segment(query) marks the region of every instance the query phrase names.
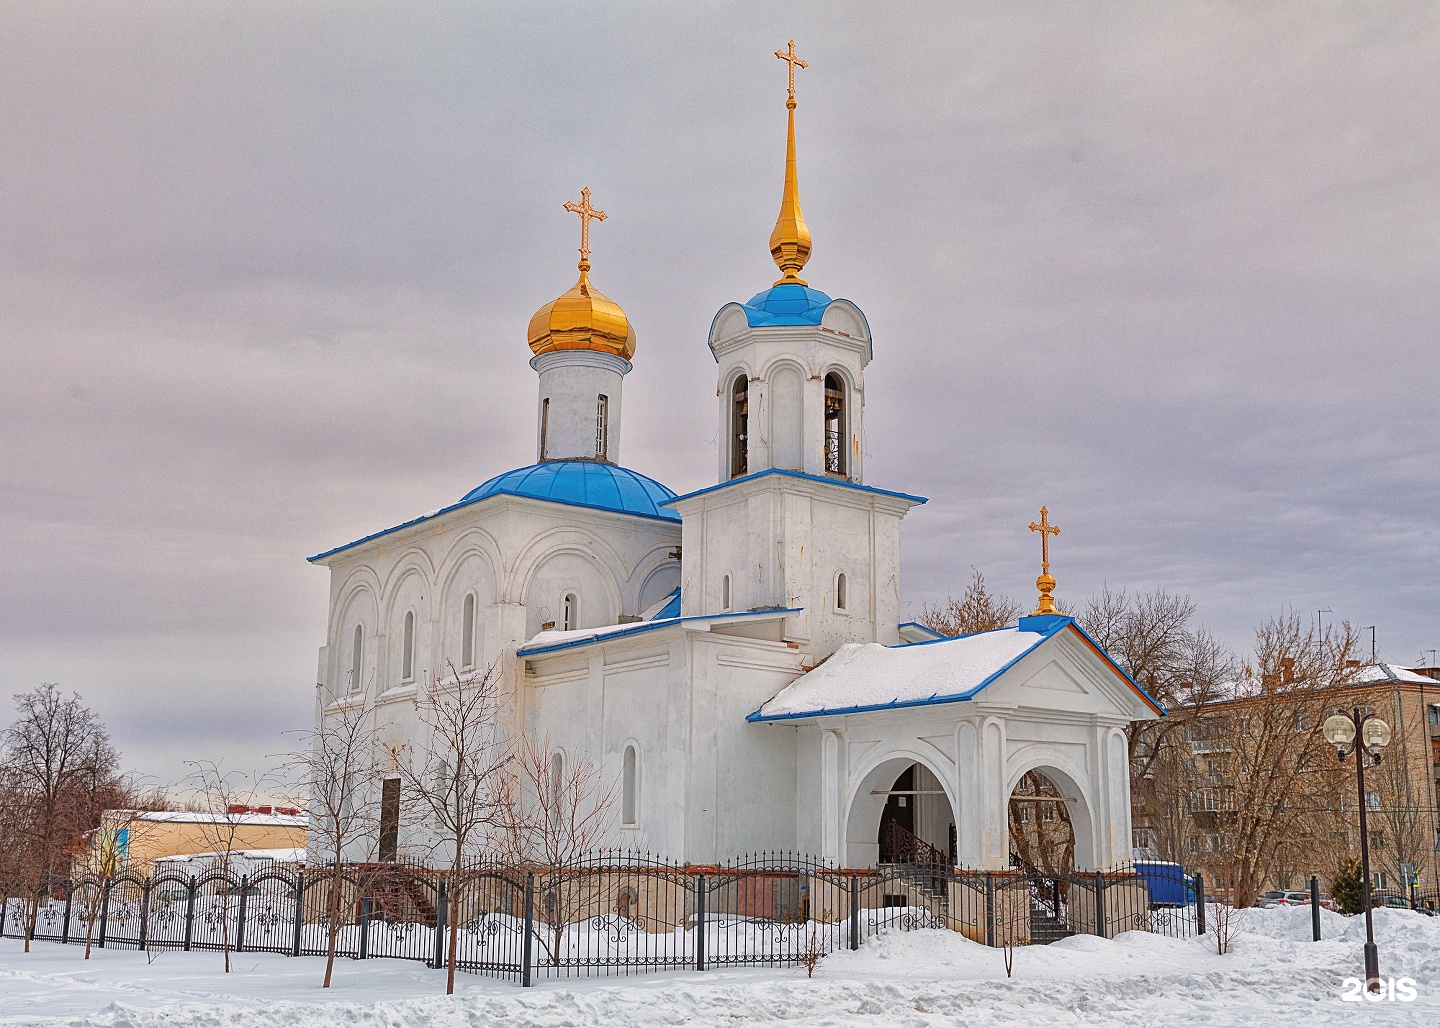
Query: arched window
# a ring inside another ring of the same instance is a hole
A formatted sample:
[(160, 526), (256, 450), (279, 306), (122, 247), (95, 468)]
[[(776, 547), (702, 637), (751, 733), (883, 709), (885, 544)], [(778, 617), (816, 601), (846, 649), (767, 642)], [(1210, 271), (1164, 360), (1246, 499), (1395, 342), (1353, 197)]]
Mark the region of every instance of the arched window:
[(722, 579), (721, 602), (722, 611), (729, 611), (731, 608), (731, 578), (729, 574), (725, 574)]
[(363, 646), (363, 627), (357, 624), (353, 631), (349, 691), (352, 693), (360, 691), (362, 684), (361, 678), (362, 672)]
[(467, 669), (474, 666), (475, 658), (475, 596), (472, 592), (464, 597), (462, 612), (462, 631), (461, 646), (462, 667)]
[(597, 410), (595, 454), (598, 459), (604, 460), (608, 452), (608, 423), (609, 401), (605, 394), (599, 394), (597, 401)]
[(542, 399), (540, 417), (540, 461), (547, 460), (548, 414), (551, 399), (547, 398)]
[(402, 652), (402, 664), (401, 675), (402, 681), (408, 681), (414, 678), (414, 649), (415, 619), (413, 611), (407, 611), (404, 620)]
[(557, 751), (552, 754), (550, 765), (550, 799), (553, 803), (558, 802), (562, 792), (564, 780), (564, 758), (561, 752)]
[(824, 382), (825, 401), (824, 405), (825, 435), (824, 465), (827, 474), (846, 475), (846, 404), (844, 384), (839, 375), (833, 372), (826, 375)]
[(623, 759), (622, 782), (622, 826), (634, 826), (638, 824), (638, 791), (639, 783), (638, 750), (634, 743), (626, 745)]
[(848, 587), (847, 576), (843, 571), (836, 574), (835, 591), (835, 606), (838, 611), (843, 611), (847, 610), (848, 604)]
[(562, 602), (562, 614), (561, 631), (573, 631), (579, 627), (578, 610), (578, 597), (573, 593), (566, 593)]
[(743, 477), (747, 473), (748, 421), (748, 377), (742, 374), (735, 380), (732, 390), (731, 442), (731, 478)]

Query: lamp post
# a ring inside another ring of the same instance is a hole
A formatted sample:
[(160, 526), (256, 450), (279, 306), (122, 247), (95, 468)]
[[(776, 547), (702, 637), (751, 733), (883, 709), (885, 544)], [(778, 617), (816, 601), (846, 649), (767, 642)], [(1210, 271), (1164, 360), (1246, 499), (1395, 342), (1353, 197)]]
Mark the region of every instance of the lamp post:
[(1373, 766), (1380, 763), (1382, 750), (1391, 741), (1391, 730), (1386, 722), (1356, 706), (1351, 712), (1338, 711), (1326, 720), (1323, 726), (1323, 735), (1327, 742), (1336, 747), (1338, 759), (1343, 762), (1348, 754), (1355, 754), (1359, 800), (1359, 823), (1362, 870), (1362, 892), (1367, 940), (1364, 947), (1364, 964), (1368, 990), (1374, 992), (1380, 988), (1377, 949), (1373, 937), (1368, 840), (1367, 809), (1364, 770), (1367, 759)]

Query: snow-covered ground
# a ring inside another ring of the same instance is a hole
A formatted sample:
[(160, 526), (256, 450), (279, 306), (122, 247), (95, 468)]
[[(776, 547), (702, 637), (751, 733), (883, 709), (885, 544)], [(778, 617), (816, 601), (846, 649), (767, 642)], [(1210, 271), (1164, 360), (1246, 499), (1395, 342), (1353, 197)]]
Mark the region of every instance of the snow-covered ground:
[(1323, 912), (1325, 942), (1311, 943), (1309, 910), (1281, 908), (1246, 912), (1229, 956), (1217, 956), (1210, 938), (1181, 940), (1130, 932), (1111, 941), (1086, 936), (1014, 951), (1014, 978), (1006, 979), (1002, 955), (944, 930), (883, 934), (854, 952), (833, 953), (808, 981), (802, 968), (660, 973), (627, 978), (539, 979), (533, 989), (462, 973), (457, 996), (444, 997), (444, 973), (400, 960), (337, 961), (337, 984), (327, 993), (319, 988), (323, 960), (254, 953), (234, 956), (235, 972), (223, 976), (221, 953), (164, 951), (152, 961), (138, 951), (97, 951), (87, 963), (81, 946), (38, 943), (25, 955), (16, 939), (0, 939), (0, 1025), (99, 1026), (106, 1028), (352, 1028), (470, 1028), (491, 1024), (551, 1028), (580, 1025), (1012, 1025), (1440, 1025), (1440, 918), (1382, 909), (1375, 914), (1382, 975), (1415, 979), (1415, 1001), (1344, 1002), (1343, 979), (1358, 975), (1364, 921)]

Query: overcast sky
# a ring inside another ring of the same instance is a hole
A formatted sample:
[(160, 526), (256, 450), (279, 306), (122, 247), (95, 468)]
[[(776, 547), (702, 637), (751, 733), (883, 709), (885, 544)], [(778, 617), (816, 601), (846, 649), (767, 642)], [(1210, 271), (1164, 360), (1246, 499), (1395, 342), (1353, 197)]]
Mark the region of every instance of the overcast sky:
[(811, 68), (799, 73), (799, 184), (815, 250), (805, 277), (864, 308), (876, 339), (867, 381), (866, 481), (930, 497), (904, 521), (906, 613), (962, 587), (974, 565), (1000, 590), (1031, 600), (1039, 543), (1025, 528), (1044, 502), (1063, 529), (1052, 554), (1061, 597), (1078, 602), (1104, 584), (1191, 594), (1209, 628), (1243, 651), (1256, 624), (1288, 609), (1376, 626), (1382, 657), (1413, 664), (1437, 646), (1436, 382), (1440, 302), (1440, 7), (1430, 3), (552, 4), (547, 5), (2, 3), (0, 12), (0, 681), (12, 693), (54, 680), (102, 713), (133, 767), (167, 780), (192, 756), (255, 766), (309, 721), (328, 582), (304, 557), (454, 501), (486, 477), (532, 461), (535, 385), (524, 334), (530, 313), (573, 283), (577, 224), (561, 207), (587, 184), (610, 219), (593, 230), (594, 283), (628, 310), (639, 344), (625, 393), (622, 461), (683, 492), (715, 481), (714, 363), (704, 344), (713, 312), (774, 280), (766, 243), (779, 204), (784, 144), (784, 66), (771, 55), (792, 36)]

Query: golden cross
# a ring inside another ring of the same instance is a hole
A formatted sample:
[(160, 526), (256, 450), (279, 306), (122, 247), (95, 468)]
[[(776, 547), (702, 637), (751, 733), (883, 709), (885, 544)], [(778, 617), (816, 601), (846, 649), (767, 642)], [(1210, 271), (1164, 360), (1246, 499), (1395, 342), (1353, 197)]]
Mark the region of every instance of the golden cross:
[(788, 42), (788, 49), (784, 51), (777, 50), (774, 55), (780, 59), (786, 61), (788, 65), (788, 99), (793, 104), (795, 97), (795, 71), (797, 66), (802, 69), (808, 68), (808, 63), (797, 56), (795, 50), (795, 43), (793, 39)]
[(1060, 534), (1060, 527), (1049, 523), (1047, 507), (1042, 506), (1040, 514), (1040, 522), (1030, 522), (1029, 529), (1033, 532), (1040, 532), (1042, 536), (1042, 573), (1048, 576), (1050, 568), (1048, 557), (1048, 546), (1049, 536)]
[(582, 201), (578, 204), (572, 201), (567, 201), (564, 205), (564, 209), (579, 216), (581, 221), (581, 244), (579, 250), (582, 262), (588, 263), (590, 254), (589, 241), (589, 224), (591, 220), (604, 221), (607, 217), (606, 213), (593, 207), (590, 202), (591, 192), (587, 186), (582, 191)]

